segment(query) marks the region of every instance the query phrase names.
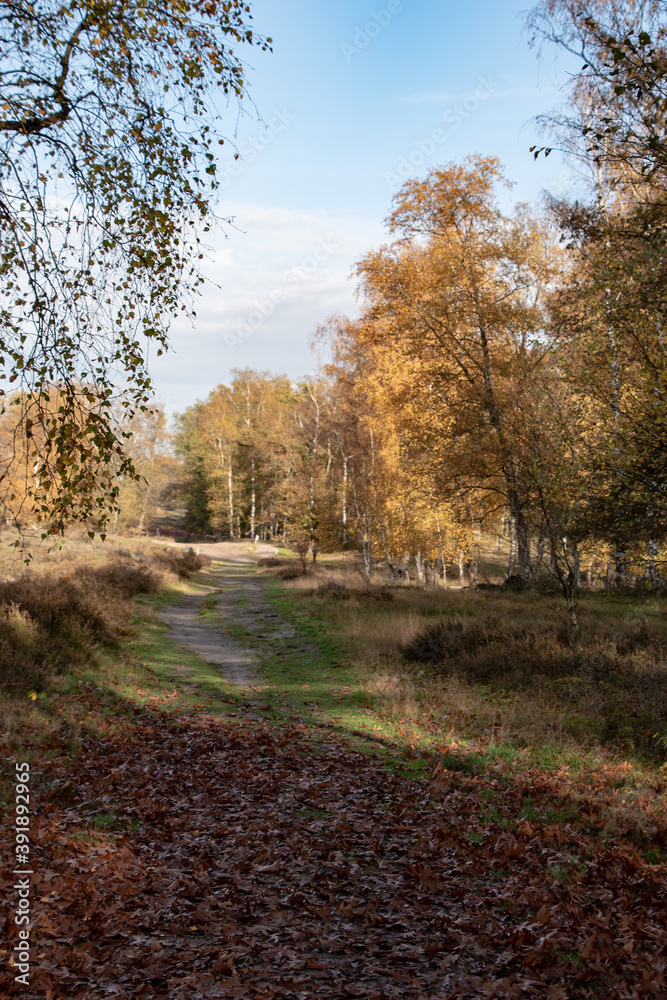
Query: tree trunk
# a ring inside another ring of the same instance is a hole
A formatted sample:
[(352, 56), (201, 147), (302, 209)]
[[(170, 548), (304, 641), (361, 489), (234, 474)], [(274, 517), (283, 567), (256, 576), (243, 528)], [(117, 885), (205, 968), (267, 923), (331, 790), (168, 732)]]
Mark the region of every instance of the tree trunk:
[(347, 458), (343, 457), (343, 485), (342, 508), (342, 524), (343, 544), (347, 545), (347, 495), (348, 473), (348, 463)]
[(576, 578), (574, 553), (575, 545), (568, 551), (568, 543), (561, 530), (553, 526), (550, 532), (550, 542), (552, 554), (552, 562), (555, 567), (555, 575), (560, 585), (567, 607), (570, 636), (571, 641), (578, 632), (579, 626), (577, 610), (577, 594), (578, 590)]
[(228, 505), (229, 527), (229, 534), (230, 540), (234, 540), (234, 514), (233, 491), (233, 471), (231, 458), (228, 464)]
[(576, 581), (573, 571), (568, 576), (565, 586), (563, 588), (566, 600), (568, 613), (568, 617), (571, 634), (575, 636), (578, 631), (579, 627), (576, 598)]
[(391, 554), (386, 543), (386, 538), (383, 524), (381, 526), (381, 534), (382, 542), (385, 553), (385, 557), (390, 576), (390, 585), (395, 588), (396, 582), (396, 574)]
[(464, 582), (464, 554), (462, 550), (459, 550), (458, 557), (459, 588), (463, 590)]
[(652, 588), (658, 590), (662, 588), (661, 574), (657, 565), (658, 549), (657, 543), (651, 538), (648, 543), (648, 576)]
[(250, 533), (251, 539), (254, 543), (255, 537), (255, 526), (256, 504), (256, 491), (255, 468), (255, 462), (254, 451), (251, 456), (251, 501), (250, 524)]
[(573, 557), (574, 579), (574, 586), (578, 589), (582, 589), (582, 584), (580, 566), (580, 557), (577, 543), (575, 542), (572, 547)]
[(436, 517), (436, 524), (438, 533), (438, 537), (440, 554), (440, 558), (442, 566), (443, 582), (443, 589), (447, 589), (447, 576), (446, 563), (441, 529), (439, 519)]
[(425, 563), (420, 551), (415, 554), (415, 563), (418, 585), (423, 587), (425, 582)]
[(626, 553), (618, 540), (615, 547), (615, 562), (614, 583), (616, 588), (621, 588), (627, 586), (627, 572)]
[(605, 588), (608, 590), (613, 590), (615, 581), (615, 564), (611, 562), (608, 562), (606, 571)]
[(370, 587), (371, 579), (371, 556), (370, 539), (364, 536), (363, 528), (360, 530), (362, 550), (364, 565), (364, 569), (366, 584)]
[(366, 583), (370, 587), (371, 579), (371, 546), (372, 544), (370, 526), (370, 519), (368, 511), (368, 506), (366, 503), (366, 513), (362, 515), (355, 483), (354, 478), (350, 480), (351, 488), (357, 520), (361, 550), (363, 558)]
[(517, 539), (516, 520), (514, 515), (511, 515), (509, 524), (510, 534), (509, 563), (508, 561), (508, 577), (515, 575), (517, 555)]
[(530, 558), (530, 543), (527, 525), (522, 511), (517, 509), (516, 520), (517, 550), (518, 560), (522, 575), (526, 581), (531, 581), (534, 575)]
[[(506, 436), (502, 412), (496, 399), (492, 375), (491, 357), (486, 329), (483, 322), (479, 324), (480, 341), (483, 359), (483, 373), (485, 388), (485, 405), (491, 423), (497, 433), (503, 464), (503, 471), (506, 484), (511, 516), (515, 521), (516, 541), (516, 554), (523, 577), (527, 581), (534, 579), (530, 556), (528, 529), (519, 501), (519, 479), (517, 463), (512, 453)], [(512, 575), (513, 570), (507, 575)]]

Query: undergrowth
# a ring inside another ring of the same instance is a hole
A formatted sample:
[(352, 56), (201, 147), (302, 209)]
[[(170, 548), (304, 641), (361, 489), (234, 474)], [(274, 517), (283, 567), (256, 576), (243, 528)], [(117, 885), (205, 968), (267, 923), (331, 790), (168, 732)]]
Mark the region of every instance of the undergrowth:
[(413, 587), (364, 588), (352, 576), (339, 573), (310, 578), (308, 590), (302, 580), (292, 587), (293, 597), (302, 608), (319, 617), (324, 616), (351, 645), (356, 663), (369, 673), (369, 686), (380, 695), (389, 716), (414, 718), (443, 731), (458, 716), (458, 727), (466, 716), (473, 732), (488, 727), (487, 737), (508, 737), (520, 745), (554, 741), (590, 749), (597, 745), (618, 753), (633, 754), (660, 764), (667, 758), (667, 621), (663, 599), (658, 597), (589, 595), (582, 598), (580, 635), (572, 641), (561, 607), (555, 599), (533, 592), (426, 590)]
[(27, 570), (17, 577), (0, 582), (0, 686), (10, 694), (20, 695), (30, 690), (40, 691), (54, 676), (91, 661), (99, 647), (114, 648), (120, 639), (131, 632), (132, 607), (129, 602), (138, 595), (156, 593), (171, 579), (188, 577), (204, 565), (205, 560), (191, 551), (165, 547), (150, 551), (113, 550), (110, 556), (96, 565), (85, 563), (72, 566), (59, 573), (54, 570)]
[(524, 692), (566, 710), (585, 711), (591, 723), (589, 735), (621, 750), (632, 749), (661, 761), (666, 758), (664, 737), (667, 732), (667, 663), (664, 658), (667, 639), (662, 621), (605, 620), (589, 605), (582, 635), (573, 641), (564, 626), (542, 621), (538, 609), (525, 599), (515, 618), (508, 618), (479, 609), (479, 617), (472, 618), (450, 612), (435, 622), (420, 626), (398, 650), (408, 662), (427, 664), (433, 677), (449, 676), (496, 691)]

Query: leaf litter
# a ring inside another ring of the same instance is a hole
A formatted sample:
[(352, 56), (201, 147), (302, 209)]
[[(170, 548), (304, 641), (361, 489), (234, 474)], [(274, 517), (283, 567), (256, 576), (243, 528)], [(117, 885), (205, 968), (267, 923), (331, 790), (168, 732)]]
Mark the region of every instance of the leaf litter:
[[(4, 875), (3, 947), (0, 994), (30, 1000), (100, 1000), (113, 997), (179, 1000), (206, 998), (438, 998), (604, 997), (613, 1000), (667, 1000), (667, 949), (664, 866), (646, 863), (629, 844), (610, 845), (597, 836), (592, 819), (567, 809), (567, 795), (544, 777), (508, 775), (499, 764), (484, 776), (447, 770), (436, 763), (431, 777), (410, 779), (388, 769), (386, 759), (357, 749), (339, 735), (309, 726), (188, 713), (139, 710), (125, 731), (84, 737), (80, 754), (69, 758), (70, 735), (64, 728), (44, 741), (34, 773), (37, 801), (31, 814), (33, 924), (30, 987), (16, 984), (8, 956), (18, 937), (13, 920), (11, 872)], [(1, 832), (10, 853), (13, 836), (11, 815), (4, 818)], [(397, 751), (394, 762), (405, 764), (409, 752)], [(90, 712), (100, 709), (89, 691)]]

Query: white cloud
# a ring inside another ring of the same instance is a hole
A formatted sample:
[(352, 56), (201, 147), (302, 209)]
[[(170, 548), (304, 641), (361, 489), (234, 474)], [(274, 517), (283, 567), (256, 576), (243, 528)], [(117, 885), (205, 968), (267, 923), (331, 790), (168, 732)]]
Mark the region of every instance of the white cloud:
[(150, 363), (158, 394), (169, 410), (181, 410), (199, 398), (204, 398), (215, 385), (228, 380), (233, 367), (251, 367), (283, 372), (294, 378), (313, 370), (317, 362), (308, 345), (314, 327), (335, 312), (356, 313), (355, 286), (349, 275), (355, 260), (385, 237), (380, 224), (352, 213), (306, 212), (252, 204), (225, 204), (224, 215), (234, 217), (234, 226), (210, 235), (210, 250), (203, 263), (207, 282), (197, 307), (195, 324), (176, 320), (172, 329), (172, 351)]

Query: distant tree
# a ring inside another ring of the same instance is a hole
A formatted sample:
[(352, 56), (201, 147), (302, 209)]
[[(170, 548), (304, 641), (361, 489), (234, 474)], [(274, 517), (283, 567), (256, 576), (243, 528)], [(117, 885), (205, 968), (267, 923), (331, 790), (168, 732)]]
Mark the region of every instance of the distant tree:
[(302, 556), (303, 560), (309, 552), (314, 563), (320, 551), (331, 551), (342, 547), (336, 515), (337, 503), (334, 472), (338, 456), (333, 435), (333, 413), (336, 403), (329, 380), (321, 377), (304, 380), (295, 386), (289, 408), (289, 436), (284, 464), (285, 470), (284, 483), (279, 487), (283, 493), (283, 508), (290, 543)]
[[(621, 212), (564, 205), (558, 206), (560, 221), (575, 254), (569, 278), (551, 297), (552, 333), (557, 343), (557, 361), (562, 381), (568, 388), (571, 400), (589, 413), (587, 432), (580, 440), (581, 472), (588, 475), (591, 487), (580, 507), (581, 529), (614, 543), (620, 555), (628, 544), (643, 542), (651, 560), (656, 544), (667, 536), (667, 357), (664, 334), (667, 318), (667, 214), (661, 201), (647, 201)], [(624, 573), (619, 563), (618, 577)]]
[(574, 532), (608, 541), (614, 547), (615, 583), (626, 585), (626, 548), (643, 548), (647, 578), (659, 587), (658, 544), (666, 535), (667, 486), (665, 389), (667, 382), (667, 357), (665, 353), (665, 257), (667, 226), (667, 4), (662, 0), (545, 0), (530, 13), (528, 22), (533, 40), (551, 42), (582, 60), (568, 87), (569, 105), (562, 111), (541, 117), (557, 144), (594, 167), (595, 187), (589, 205), (558, 203), (551, 206), (572, 254), (572, 270), (552, 297), (552, 333), (558, 341), (557, 364), (574, 409), (587, 414), (586, 432), (577, 437), (577, 471), (589, 485), (577, 506)]
[(286, 453), (289, 430), (286, 425), (288, 412), (292, 397), (292, 389), (287, 376), (273, 375), (267, 371), (260, 372), (250, 369), (234, 369), (231, 390), (231, 403), (236, 415), (238, 434), (237, 443), (241, 472), (245, 485), (245, 504), (247, 527), (251, 538), (263, 533), (264, 525), (272, 519), (269, 509), (273, 483), (282, 477), (282, 461)]
[[(11, 397), (22, 416), (23, 451), (36, 470), (29, 483), (29, 501), (49, 533), (60, 533), (71, 520), (86, 520), (92, 530), (103, 531), (118, 493), (114, 477), (134, 474), (120, 425), (113, 418), (113, 397), (121, 393), (128, 411), (147, 406), (152, 392), (145, 359), (151, 343), (159, 354), (166, 347), (170, 318), (189, 308), (199, 283), (200, 234), (212, 226), (217, 144), (215, 94), (241, 97), (246, 77), (235, 47), (241, 44), (269, 45), (252, 34), (246, 0), (55, 0), (8, 0), (0, 3), (0, 349), (1, 377), (23, 391)], [(60, 402), (55, 412), (49, 404), (56, 390)]]
[(131, 435), (127, 440), (126, 451), (134, 466), (137, 476), (127, 477), (119, 482), (118, 515), (114, 520), (117, 528), (143, 533), (147, 531), (157, 511), (164, 493), (177, 477), (176, 462), (171, 449), (171, 441), (167, 429), (166, 417), (162, 407), (154, 404), (150, 410), (136, 412), (131, 419), (126, 419), (125, 429)]
[(188, 512), (188, 522), (192, 529), (203, 530), (204, 525), (233, 539), (241, 537), (244, 533), (274, 536), (284, 511), (280, 486), (286, 474), (285, 462), (291, 430), (289, 412), (293, 391), (286, 377), (245, 369), (234, 370), (231, 386), (218, 385), (204, 401), (198, 401), (177, 418), (176, 450), (183, 460), (182, 497)]
[[(226, 534), (231, 541), (238, 535), (238, 443), (239, 437), (238, 416), (232, 402), (231, 389), (225, 385), (218, 385), (204, 401), (198, 401), (176, 419), (179, 429), (176, 439), (177, 448), (187, 465), (191, 464), (194, 458), (203, 462), (208, 470), (206, 479), (208, 519), (215, 529)], [(188, 492), (188, 504), (192, 505), (195, 496)], [(203, 485), (204, 481), (200, 478), (192, 481)]]

